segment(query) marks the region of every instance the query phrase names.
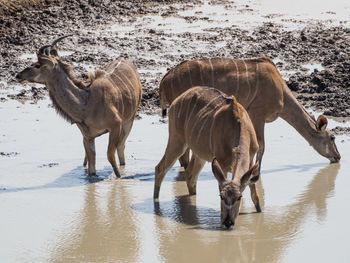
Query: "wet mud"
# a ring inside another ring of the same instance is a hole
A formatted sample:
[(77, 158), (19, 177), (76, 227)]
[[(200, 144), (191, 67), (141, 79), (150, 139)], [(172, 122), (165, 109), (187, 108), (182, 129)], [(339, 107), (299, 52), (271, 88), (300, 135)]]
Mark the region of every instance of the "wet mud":
[[(244, 24), (231, 22), (229, 14), (233, 13), (248, 17), (252, 14), (259, 13), (255, 6), (233, 1), (187, 1), (186, 4), (176, 1), (73, 1), (39, 1), (40, 5), (18, 6), (11, 9), (2, 9), (0, 13), (0, 53), (2, 58), (0, 64), (0, 75), (1, 103), (10, 99), (34, 102), (47, 96), (47, 90), (43, 87), (28, 85), (22, 89), (10, 92), (12, 86), (18, 85), (14, 79), (17, 72), (35, 60), (35, 52), (40, 46), (48, 43), (57, 37), (72, 33), (74, 37), (59, 44), (59, 49), (68, 54), (60, 53), (65, 61), (72, 64), (77, 75), (86, 81), (88, 71), (105, 67), (110, 60), (120, 57), (132, 60), (140, 72), (143, 88), (143, 94), (140, 108), (142, 112), (154, 113), (159, 110), (158, 89), (159, 82), (166, 71), (184, 60), (207, 57), (249, 58), (259, 56), (267, 56), (273, 59), (277, 67), (281, 72), (291, 90), (295, 92), (298, 99), (304, 106), (320, 111), (326, 115), (338, 117), (350, 117), (350, 99), (348, 95), (350, 87), (350, 30), (348, 21), (339, 21), (336, 25), (330, 20), (318, 20), (302, 21), (298, 19), (285, 18), (279, 13), (264, 14), (261, 21)], [(202, 11), (201, 6), (208, 9), (213, 8), (211, 12)], [(283, 23), (293, 25), (287, 29)], [(275, 21), (281, 16), (280, 22)]]

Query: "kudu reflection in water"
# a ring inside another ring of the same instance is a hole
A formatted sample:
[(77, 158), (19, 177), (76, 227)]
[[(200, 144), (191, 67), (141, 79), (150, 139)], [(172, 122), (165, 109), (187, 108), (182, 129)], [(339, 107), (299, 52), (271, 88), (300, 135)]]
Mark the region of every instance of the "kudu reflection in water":
[[(174, 193), (176, 198), (173, 204), (160, 203), (160, 207), (155, 207), (155, 212), (158, 216), (155, 221), (160, 247), (159, 254), (169, 262), (182, 262), (196, 260), (196, 261), (215, 262), (219, 257), (221, 262), (279, 262), (287, 249), (300, 233), (310, 213), (316, 213), (318, 220), (323, 221), (327, 214), (327, 199), (332, 196), (335, 185), (335, 181), (341, 164), (337, 163), (328, 165), (318, 171), (302, 193), (298, 197), (295, 202), (283, 208), (270, 208), (261, 213), (239, 216), (239, 227), (233, 231), (215, 231), (208, 232), (208, 230), (218, 230), (217, 219), (220, 215), (218, 211), (196, 205), (196, 198), (188, 196), (177, 196), (184, 191), (185, 185), (174, 183)], [(264, 193), (260, 180), (257, 185), (261, 198), (262, 206), (264, 206)], [(169, 235), (169, 218), (180, 224), (172, 228)], [(210, 218), (202, 218), (206, 213)], [(213, 222), (217, 227), (209, 226)], [(210, 224), (203, 225), (203, 220)], [(172, 205), (176, 207), (168, 209)]]
[[(51, 258), (50, 262), (117, 262), (137, 262), (140, 239), (137, 224), (137, 219), (130, 207), (132, 200), (129, 189), (122, 184), (120, 180), (112, 180), (108, 186), (107, 194), (104, 192), (106, 188), (94, 183), (86, 186), (83, 206), (75, 221), (68, 226), (58, 238), (51, 254)], [(103, 195), (98, 193), (103, 190)], [(119, 170), (123, 175), (123, 169)]]

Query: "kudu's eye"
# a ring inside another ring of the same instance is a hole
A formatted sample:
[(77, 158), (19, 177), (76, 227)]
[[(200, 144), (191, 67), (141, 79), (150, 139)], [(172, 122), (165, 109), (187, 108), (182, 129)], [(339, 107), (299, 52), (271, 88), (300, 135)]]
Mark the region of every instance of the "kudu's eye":
[(38, 64), (34, 66), (36, 67), (34, 68), (40, 68), (40, 65)]
[(335, 140), (335, 136), (333, 134), (331, 137), (332, 142), (333, 141)]
[(239, 196), (237, 200), (239, 200), (237, 201), (241, 200), (242, 196)]

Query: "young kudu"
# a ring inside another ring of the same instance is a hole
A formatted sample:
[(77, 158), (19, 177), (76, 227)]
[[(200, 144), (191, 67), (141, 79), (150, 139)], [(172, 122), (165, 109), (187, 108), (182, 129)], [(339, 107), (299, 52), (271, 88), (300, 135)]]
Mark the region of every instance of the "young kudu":
[[(154, 199), (158, 199), (161, 183), (166, 173), (184, 152), (188, 146), (193, 152), (190, 163), (185, 171), (185, 177), (188, 189), (190, 194), (196, 194), (196, 186), (198, 175), (206, 161), (212, 162), (213, 172), (218, 181), (221, 199), (221, 222), (227, 227), (233, 225), (239, 212), (241, 195), (247, 185), (250, 184), (251, 196), (257, 211), (261, 211), (258, 195), (256, 191), (255, 183), (259, 177), (258, 164), (253, 165), (253, 159), (258, 149), (258, 145), (253, 125), (246, 110), (238, 103), (234, 97), (227, 97), (220, 91), (213, 88), (203, 87), (194, 87), (182, 94), (171, 104), (169, 112), (169, 137), (165, 154), (155, 169)], [(232, 180), (227, 179), (227, 172), (232, 172)]]
[(117, 151), (121, 166), (125, 164), (124, 150), (126, 139), (131, 129), (141, 97), (141, 87), (140, 78), (133, 64), (122, 59), (113, 61), (107, 66), (105, 70), (96, 70), (94, 76), (90, 73), (90, 79), (91, 83), (88, 85), (76, 78), (70, 65), (63, 63), (60, 59), (57, 52), (56, 43), (65, 37), (61, 37), (49, 45), (41, 47), (37, 54), (38, 61), (25, 69), (16, 76), (18, 80), (45, 84), (49, 91), (49, 95), (58, 114), (71, 123), (76, 123), (83, 136), (83, 140), (88, 167), (88, 175), (96, 175), (95, 160), (95, 138), (105, 133), (109, 132), (109, 141), (107, 155), (116, 176), (120, 177), (115, 158), (115, 151)]
[[(170, 104), (182, 93), (194, 86), (207, 86), (216, 88), (229, 95), (235, 96), (238, 102), (247, 110), (255, 129), (259, 146), (257, 158), (260, 170), (265, 147), (264, 136), (264, 129), (265, 123), (274, 121), (280, 116), (296, 129), (309, 143), (318, 153), (327, 158), (332, 162), (338, 162), (341, 158), (336, 146), (334, 136), (327, 128), (327, 120), (324, 116), (320, 116), (317, 120), (310, 116), (298, 102), (282, 78), (273, 62), (269, 58), (262, 57), (257, 59), (239, 60), (221, 58), (205, 59), (185, 61), (169, 71), (163, 78), (160, 84), (159, 95), (164, 117), (166, 114), (166, 103)], [(188, 164), (188, 150), (185, 155), (180, 158), (181, 165), (186, 167)]]

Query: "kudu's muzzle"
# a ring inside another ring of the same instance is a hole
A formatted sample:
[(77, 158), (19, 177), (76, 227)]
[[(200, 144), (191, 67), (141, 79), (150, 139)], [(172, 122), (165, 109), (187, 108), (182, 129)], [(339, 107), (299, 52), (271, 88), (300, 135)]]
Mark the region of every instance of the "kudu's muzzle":
[(233, 223), (229, 217), (227, 217), (224, 222), (225, 227), (228, 229), (232, 226), (234, 226), (234, 221)]

